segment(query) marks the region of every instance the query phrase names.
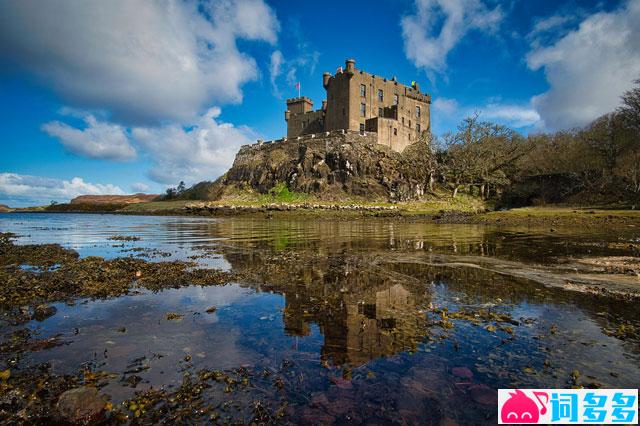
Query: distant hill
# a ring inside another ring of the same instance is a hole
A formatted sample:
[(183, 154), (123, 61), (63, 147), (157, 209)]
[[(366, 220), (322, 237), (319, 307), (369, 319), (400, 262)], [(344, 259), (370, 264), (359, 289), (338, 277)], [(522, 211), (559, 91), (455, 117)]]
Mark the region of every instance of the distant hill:
[(13, 210), (9, 206), (2, 204), (0, 204), (0, 212), (9, 212)]
[(136, 193), (138, 194), (126, 195), (85, 195), (79, 196), (71, 200), (69, 204), (129, 204), (147, 202), (152, 201), (160, 195), (156, 194), (150, 194)]

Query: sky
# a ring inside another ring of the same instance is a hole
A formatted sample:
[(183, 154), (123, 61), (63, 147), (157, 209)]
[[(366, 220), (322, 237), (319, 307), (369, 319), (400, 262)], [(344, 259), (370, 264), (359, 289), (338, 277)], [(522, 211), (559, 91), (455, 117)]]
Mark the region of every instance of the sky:
[(4, 0), (0, 5), (0, 205), (16, 206), (39, 205), (66, 201), (81, 194), (159, 193), (183, 180), (188, 185), (205, 180), (214, 180), (228, 169), (240, 145), (279, 138), (286, 134), (285, 99), (297, 95), (296, 82), (318, 108), (324, 96), (322, 72), (334, 72), (348, 58), (355, 58), (357, 68), (408, 84), (414, 80), (432, 97), (431, 118), (435, 137), (454, 129), (463, 117), (478, 112), (483, 119), (508, 125), (524, 134), (555, 131), (583, 126), (620, 105), (620, 97), (640, 76), (640, 1), (588, 1), (391, 0), (361, 1), (217, 0), (202, 1), (84, 0)]

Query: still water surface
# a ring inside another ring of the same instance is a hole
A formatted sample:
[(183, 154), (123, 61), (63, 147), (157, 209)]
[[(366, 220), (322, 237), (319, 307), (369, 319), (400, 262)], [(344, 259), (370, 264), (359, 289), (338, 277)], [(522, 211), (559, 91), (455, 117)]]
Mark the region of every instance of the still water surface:
[[(0, 216), (0, 231), (20, 234), (19, 243), (57, 243), (76, 250), (83, 256), (140, 256), (152, 261), (180, 259), (237, 273), (242, 278), (232, 285), (175, 289), (155, 293), (144, 291), (120, 298), (55, 305), (59, 312), (42, 322), (34, 321), (28, 325), (41, 338), (58, 335), (65, 344), (28, 355), (31, 363), (50, 362), (57, 374), (73, 373), (83, 366), (115, 373), (102, 390), (116, 403), (146, 388), (178, 387), (186, 373), (204, 368), (228, 370), (241, 367), (274, 375), (285, 385), (258, 385), (239, 398), (287, 406), (283, 420), (296, 423), (445, 424), (496, 424), (497, 415), (494, 389), (512, 387), (556, 388), (574, 386), (636, 388), (640, 382), (640, 342), (632, 336), (621, 339), (612, 333), (620, 324), (640, 328), (640, 311), (635, 304), (550, 287), (492, 268), (477, 268), (486, 260), (502, 260), (521, 269), (548, 267), (560, 272), (568, 258), (598, 256), (638, 256), (626, 243), (638, 242), (639, 230), (501, 228), (477, 225), (451, 225), (371, 219), (362, 220), (156, 217), (106, 215), (4, 214)], [(107, 239), (116, 235), (141, 237), (139, 241), (120, 242)], [(185, 314), (183, 321), (166, 321), (166, 312)], [(244, 421), (242, 410), (228, 414), (229, 420)], [(212, 393), (209, 398), (216, 404), (230, 396)]]

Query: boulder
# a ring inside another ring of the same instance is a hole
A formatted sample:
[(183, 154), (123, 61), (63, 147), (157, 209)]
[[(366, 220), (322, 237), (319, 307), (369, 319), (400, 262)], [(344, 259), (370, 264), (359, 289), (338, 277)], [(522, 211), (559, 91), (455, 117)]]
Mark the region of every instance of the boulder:
[(96, 389), (91, 387), (82, 387), (69, 390), (61, 394), (57, 404), (57, 413), (61, 420), (68, 423), (79, 425), (87, 425), (99, 419), (104, 413), (106, 402), (98, 393)]
[(44, 305), (39, 305), (35, 307), (34, 311), (33, 318), (34, 319), (38, 321), (44, 321), (45, 319), (50, 317), (56, 314), (57, 310), (54, 306)]

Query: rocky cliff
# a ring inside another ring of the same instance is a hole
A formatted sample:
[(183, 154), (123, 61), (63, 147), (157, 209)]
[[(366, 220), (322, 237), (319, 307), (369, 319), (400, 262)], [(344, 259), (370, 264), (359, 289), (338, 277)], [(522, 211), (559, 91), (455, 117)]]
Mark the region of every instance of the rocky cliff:
[(184, 198), (217, 200), (236, 190), (250, 189), (264, 194), (278, 184), (284, 183), (290, 191), (309, 193), (322, 199), (361, 198), (376, 200), (401, 201), (420, 198), (428, 188), (433, 169), (431, 155), (426, 141), (417, 142), (399, 153), (375, 142), (375, 134), (363, 135), (351, 132), (332, 132), (332, 133), (244, 146), (239, 151), (230, 170), (215, 182), (202, 182), (184, 193)]

